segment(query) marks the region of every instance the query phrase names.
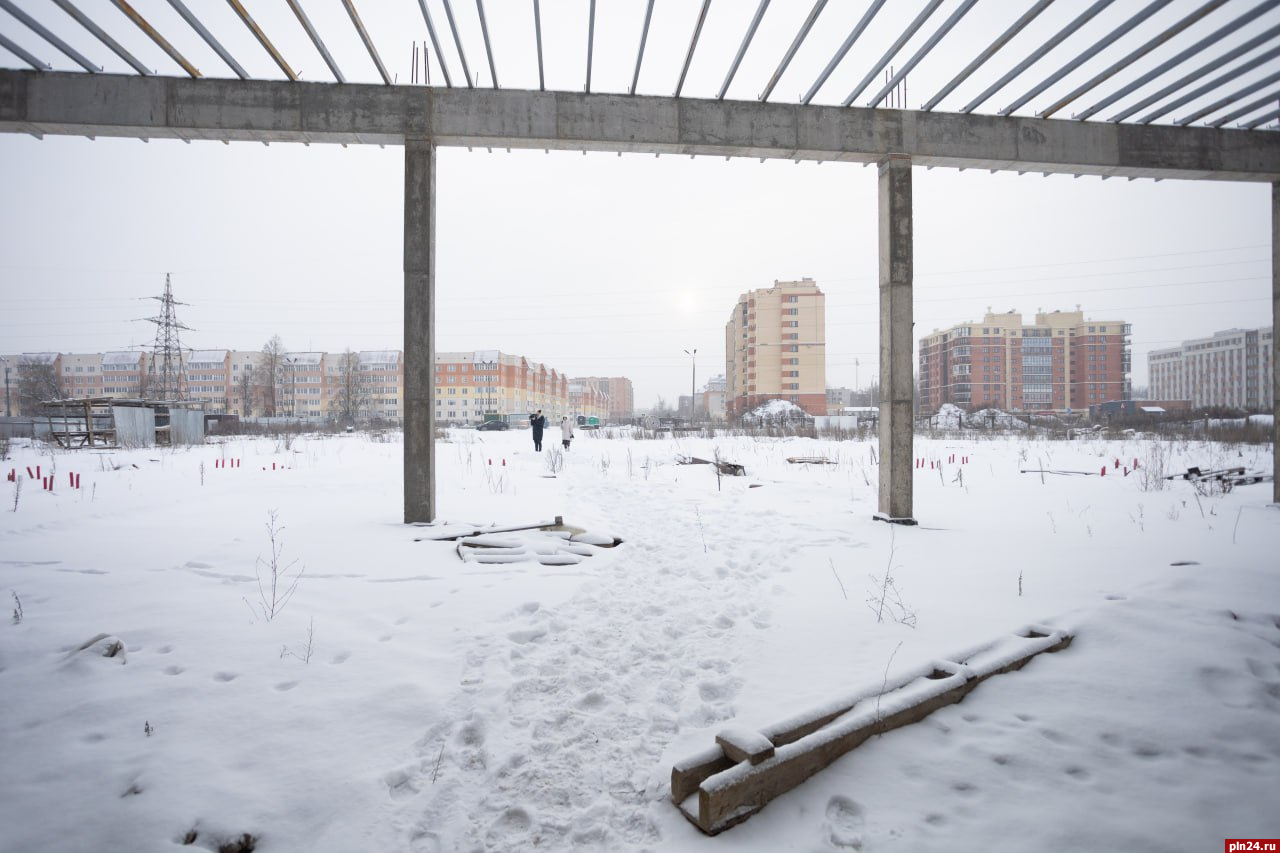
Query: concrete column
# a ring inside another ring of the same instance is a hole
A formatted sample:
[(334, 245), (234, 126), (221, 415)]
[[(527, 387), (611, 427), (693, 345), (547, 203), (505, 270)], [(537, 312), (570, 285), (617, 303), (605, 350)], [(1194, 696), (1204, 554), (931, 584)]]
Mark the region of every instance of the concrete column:
[(879, 328), (880, 392), (879, 446), (880, 450), (879, 511), (893, 519), (912, 518), (913, 476), (913, 407), (914, 397), (912, 359), (913, 312), (912, 301), (913, 273), (912, 164), (910, 156), (891, 155), (879, 163), (878, 191), (880, 324)]
[(427, 139), (405, 139), (404, 246), (404, 397), (403, 404), (404, 426), (404, 523), (433, 521), (436, 515), (435, 497), (434, 336), (435, 254), (435, 146)]
[(1272, 183), (1272, 237), (1273, 271), (1272, 296), (1273, 301), (1272, 324), (1273, 351), (1272, 356), (1273, 426), (1273, 501), (1280, 505), (1280, 183)]

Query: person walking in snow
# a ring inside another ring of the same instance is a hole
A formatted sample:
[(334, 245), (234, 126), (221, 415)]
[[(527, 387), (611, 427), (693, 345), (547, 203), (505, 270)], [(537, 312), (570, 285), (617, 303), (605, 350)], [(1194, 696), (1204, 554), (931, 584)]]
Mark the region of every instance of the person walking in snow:
[(573, 425), (568, 417), (564, 416), (561, 423), (562, 441), (564, 449), (567, 451), (570, 447), (570, 443), (574, 436)]
[(542, 410), (537, 410), (535, 414), (530, 417), (530, 423), (532, 430), (532, 436), (536, 453), (541, 451), (543, 434), (546, 424), (546, 417), (542, 414)]

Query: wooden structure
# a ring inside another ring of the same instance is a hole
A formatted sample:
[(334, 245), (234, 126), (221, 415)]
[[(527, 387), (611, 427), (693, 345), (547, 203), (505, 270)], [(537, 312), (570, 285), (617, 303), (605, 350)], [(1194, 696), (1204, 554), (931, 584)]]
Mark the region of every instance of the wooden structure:
[(992, 676), (1022, 668), (1034, 655), (1061, 650), (1071, 643), (1071, 633), (1039, 626), (1031, 626), (991, 644), (918, 669), (897, 680), (841, 698), (813, 711), (755, 731), (733, 729), (718, 733), (714, 747), (677, 763), (671, 773), (672, 800), (685, 816), (705, 833), (713, 835), (747, 819), (774, 798), (795, 787), (871, 737), (920, 720), (937, 709), (960, 701), (981, 682)]
[(51, 415), (49, 421), (52, 438), (63, 448), (72, 449), (87, 447), (118, 447), (116, 431), (111, 407), (116, 402), (109, 398), (82, 398), (65, 400), (44, 401), (40, 404), (47, 410), (59, 412), (57, 416)]

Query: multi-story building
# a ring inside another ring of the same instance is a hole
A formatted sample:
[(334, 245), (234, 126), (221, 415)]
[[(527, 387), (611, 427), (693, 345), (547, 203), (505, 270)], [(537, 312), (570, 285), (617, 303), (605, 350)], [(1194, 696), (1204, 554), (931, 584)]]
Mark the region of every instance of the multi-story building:
[(602, 377), (590, 376), (569, 379), (571, 383), (585, 384), (591, 383), (608, 397), (608, 409), (605, 416), (608, 421), (620, 423), (630, 420), (634, 415), (634, 392), (631, 380), (625, 377)]
[[(374, 418), (397, 421), (403, 418), (404, 367), (400, 350), (335, 353), (312, 352), (282, 353), (273, 371), (262, 351), (195, 350), (184, 353), (182, 385), (189, 397), (210, 413), (232, 413), (246, 419), (270, 414), (312, 421)], [(563, 415), (624, 420), (633, 406), (632, 382), (624, 377), (592, 378), (570, 381), (562, 372), (520, 356), (484, 350), (437, 354), (435, 365), (436, 418), (442, 424), (473, 424), (493, 416), (522, 415), (540, 408), (556, 421)], [(32, 415), (44, 399), (93, 397), (140, 398), (148, 395), (149, 357), (145, 352), (114, 352), (103, 354), (30, 353), (4, 357), (11, 401), (7, 411)]]
[(1193, 407), (1222, 406), (1255, 411), (1270, 411), (1273, 407), (1273, 378), (1274, 372), (1273, 327), (1251, 329), (1233, 329), (1214, 333), (1211, 337), (1185, 341), (1177, 347), (1152, 351), (1148, 356), (1149, 378), (1149, 396), (1158, 399), (1188, 400)]
[(776, 283), (770, 288), (753, 290), (740, 296), (726, 326), (726, 415), (735, 418), (770, 400), (782, 399), (793, 403), (812, 415), (826, 415), (825, 374), (825, 296), (811, 278)]
[(1121, 320), (1086, 320), (1080, 310), (1069, 312), (1036, 313), (1034, 323), (1024, 324), (1021, 315), (1013, 311), (1002, 314), (987, 313), (981, 323), (964, 323), (932, 334), (919, 340), (919, 396), (921, 411), (934, 412), (946, 402), (968, 409), (999, 408), (1015, 411), (1056, 410), (1084, 410), (1103, 401), (1127, 399), (1130, 395), (1130, 325)]

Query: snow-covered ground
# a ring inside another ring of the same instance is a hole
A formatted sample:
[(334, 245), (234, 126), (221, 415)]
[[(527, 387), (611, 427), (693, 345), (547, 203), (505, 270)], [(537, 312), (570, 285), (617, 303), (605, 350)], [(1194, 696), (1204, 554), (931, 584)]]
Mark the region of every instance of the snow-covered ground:
[[(507, 536), (529, 559), (486, 565), (456, 543), (425, 540), (431, 529), (403, 524), (399, 436), (232, 441), (190, 449), (66, 453), (15, 445), (0, 474), (15, 469), (23, 485), (0, 480), (0, 589), (16, 615), (0, 623), (0, 851), (210, 850), (250, 832), (260, 851), (614, 850), (1199, 851), (1220, 849), (1224, 838), (1280, 836), (1280, 516), (1266, 483), (1201, 497), (1189, 483), (1156, 478), (1193, 465), (1271, 470), (1270, 448), (1141, 441), (916, 440), (915, 529), (876, 522), (875, 443), (737, 438), (642, 441), (584, 432), (567, 454), (534, 453), (528, 433), (457, 431), (436, 447), (441, 522), (507, 526), (552, 519), (624, 541), (570, 564), (562, 540), (518, 531)], [(922, 722), (873, 739), (727, 833), (704, 837), (669, 800), (671, 765), (711, 746), (722, 729), (754, 730), (1000, 637), (1031, 622), (1071, 630), (1073, 645), (992, 680)], [(297, 589), (268, 621), (259, 582), (270, 577), (273, 528), (282, 576)], [(748, 471), (718, 480), (713, 465), (676, 465), (677, 457), (716, 457)], [(880, 597), (887, 569), (897, 593), (878, 622), (867, 601)], [(833, 464), (789, 464), (786, 457), (827, 457)], [(53, 491), (26, 476), (38, 464)]]

